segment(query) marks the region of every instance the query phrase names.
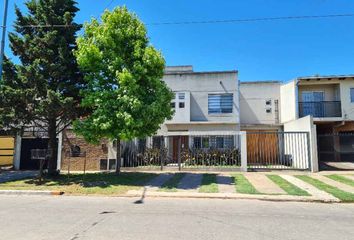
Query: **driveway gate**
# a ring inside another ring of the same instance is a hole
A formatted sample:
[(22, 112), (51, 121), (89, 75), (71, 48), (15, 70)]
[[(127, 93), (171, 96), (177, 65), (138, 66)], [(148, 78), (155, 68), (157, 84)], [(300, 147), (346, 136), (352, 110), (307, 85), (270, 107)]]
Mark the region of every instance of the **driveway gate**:
[(247, 156), (248, 168), (253, 169), (278, 169), (301, 170), (308, 170), (311, 168), (310, 163), (310, 151), (309, 132), (247, 132)]

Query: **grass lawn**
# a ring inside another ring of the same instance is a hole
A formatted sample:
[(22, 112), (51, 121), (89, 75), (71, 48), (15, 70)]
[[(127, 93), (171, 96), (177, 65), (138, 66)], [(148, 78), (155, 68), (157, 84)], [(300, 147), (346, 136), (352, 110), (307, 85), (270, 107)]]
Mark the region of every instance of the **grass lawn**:
[(316, 179), (312, 178), (308, 176), (302, 175), (301, 175), (296, 176), (296, 177), (314, 186), (319, 189), (324, 191), (334, 196), (344, 202), (354, 202), (354, 194), (343, 191), (337, 188), (330, 185), (324, 183)]
[(267, 175), (267, 177), (271, 180), (287, 193), (287, 194), (297, 196), (311, 196), (309, 193), (294, 185), (283, 178), (277, 175)]
[(199, 187), (199, 192), (204, 193), (218, 193), (218, 187), (217, 183), (216, 174), (203, 174), (202, 183), (200, 189)]
[(348, 178), (347, 178), (343, 175), (324, 175), (327, 177), (333, 180), (346, 184), (350, 186), (354, 187), (354, 181)]
[(171, 178), (166, 182), (162, 185), (159, 191), (175, 192), (177, 191), (177, 187), (179, 183), (181, 180), (185, 175), (184, 173), (175, 173), (173, 177)]
[(126, 193), (129, 190), (136, 190), (142, 187), (145, 183), (157, 175), (156, 174), (148, 173), (130, 173), (126, 172), (116, 176), (114, 173), (91, 173), (85, 175), (81, 174), (59, 175), (61, 176), (46, 179), (41, 186), (37, 179), (27, 179), (0, 184), (0, 190), (42, 190), (63, 191), (67, 194), (86, 194), (109, 195), (113, 195)]
[(240, 174), (236, 174), (232, 176), (234, 178), (235, 188), (236, 186), (236, 191), (237, 193), (254, 194), (260, 194), (254, 187), (247, 179), (244, 175)]

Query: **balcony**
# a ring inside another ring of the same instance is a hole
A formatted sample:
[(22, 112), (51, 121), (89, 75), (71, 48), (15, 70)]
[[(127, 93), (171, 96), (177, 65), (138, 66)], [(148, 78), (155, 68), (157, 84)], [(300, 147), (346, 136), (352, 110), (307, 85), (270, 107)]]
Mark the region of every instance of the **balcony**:
[(304, 117), (310, 115), (316, 118), (342, 117), (341, 105), (341, 101), (318, 101), (316, 102), (299, 102), (299, 117)]

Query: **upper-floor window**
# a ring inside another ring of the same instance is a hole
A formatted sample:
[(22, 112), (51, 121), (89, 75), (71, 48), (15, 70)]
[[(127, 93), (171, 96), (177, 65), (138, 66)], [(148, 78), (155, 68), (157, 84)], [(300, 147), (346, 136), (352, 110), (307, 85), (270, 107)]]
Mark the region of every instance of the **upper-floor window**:
[(233, 109), (233, 94), (209, 94), (208, 97), (208, 113), (211, 114), (228, 113), (232, 113)]
[(354, 88), (351, 88), (350, 91), (351, 102), (354, 103)]
[(185, 100), (185, 93), (179, 93), (178, 95), (178, 99), (181, 100)]

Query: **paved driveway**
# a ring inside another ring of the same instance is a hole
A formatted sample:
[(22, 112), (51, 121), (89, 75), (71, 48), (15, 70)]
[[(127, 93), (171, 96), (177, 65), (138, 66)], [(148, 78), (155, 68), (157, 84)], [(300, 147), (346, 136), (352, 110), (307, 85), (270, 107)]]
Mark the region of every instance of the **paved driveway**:
[(0, 183), (4, 183), (5, 182), (18, 180), (22, 179), (36, 176), (39, 173), (36, 171), (5, 171), (0, 173)]

